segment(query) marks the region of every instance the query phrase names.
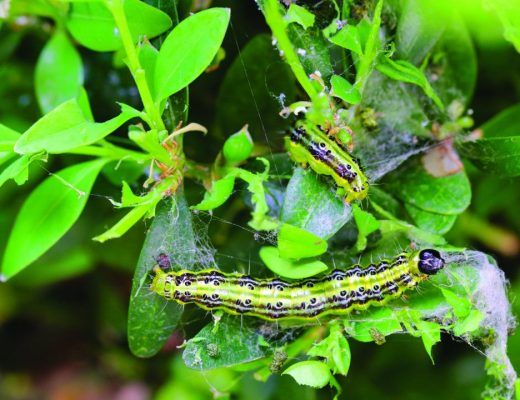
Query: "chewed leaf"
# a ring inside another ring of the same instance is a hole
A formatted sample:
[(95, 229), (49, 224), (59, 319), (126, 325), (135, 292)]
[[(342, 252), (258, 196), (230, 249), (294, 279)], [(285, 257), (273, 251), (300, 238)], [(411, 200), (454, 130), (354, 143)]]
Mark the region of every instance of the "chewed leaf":
[(230, 174), (226, 176), (214, 182), (213, 182), (211, 190), (205, 193), (204, 198), (201, 202), (194, 206), (191, 207), (196, 210), (212, 210), (219, 207), (226, 202), (231, 195), (233, 191), (235, 180), (236, 174)]

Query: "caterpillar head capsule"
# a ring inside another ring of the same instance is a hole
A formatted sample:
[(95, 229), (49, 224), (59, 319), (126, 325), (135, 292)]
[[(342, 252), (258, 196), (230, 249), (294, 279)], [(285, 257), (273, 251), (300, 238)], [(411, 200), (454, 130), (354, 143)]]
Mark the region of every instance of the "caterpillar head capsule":
[(423, 249), (419, 254), (418, 268), (423, 274), (431, 275), (435, 274), (439, 271), (445, 266), (445, 262), (438, 251), (433, 249)]

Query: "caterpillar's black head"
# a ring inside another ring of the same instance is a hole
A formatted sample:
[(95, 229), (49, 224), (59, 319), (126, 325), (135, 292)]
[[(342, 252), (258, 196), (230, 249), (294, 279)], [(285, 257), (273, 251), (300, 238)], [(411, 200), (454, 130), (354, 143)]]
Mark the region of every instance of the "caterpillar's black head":
[(419, 254), (419, 258), (418, 267), (421, 272), (428, 275), (432, 275), (435, 274), (444, 267), (445, 263), (444, 259), (443, 259), (438, 251), (433, 249), (424, 249)]

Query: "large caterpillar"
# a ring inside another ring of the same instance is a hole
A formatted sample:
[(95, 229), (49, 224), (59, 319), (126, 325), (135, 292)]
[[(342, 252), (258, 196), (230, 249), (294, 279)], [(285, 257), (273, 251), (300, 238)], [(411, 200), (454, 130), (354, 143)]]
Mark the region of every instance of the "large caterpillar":
[(348, 204), (355, 200), (361, 200), (366, 197), (368, 190), (368, 180), (358, 165), (348, 153), (335, 139), (328, 136), (317, 127), (308, 124), (306, 125), (300, 124), (300, 126), (293, 130), (290, 135), (285, 138), (286, 147), (292, 159), (296, 162), (305, 165), (309, 165), (316, 173), (331, 176), (339, 187), (343, 189), (346, 194), (345, 200)]
[(249, 276), (235, 273), (227, 274), (216, 270), (164, 272), (159, 266), (154, 269), (156, 274), (151, 285), (151, 290), (166, 298), (182, 304), (193, 303), (206, 310), (218, 309), (231, 314), (253, 316), (268, 320), (291, 319), (307, 319), (330, 314), (338, 315), (350, 313), (354, 310), (363, 310), (373, 305), (383, 305), (391, 299), (398, 298), (405, 291), (415, 286), (443, 268), (445, 263), (439, 252), (432, 249), (400, 254), (391, 261), (382, 261), (364, 268), (358, 265), (346, 270), (337, 269), (325, 276), (293, 282), (288, 282), (278, 279), (254, 279)]

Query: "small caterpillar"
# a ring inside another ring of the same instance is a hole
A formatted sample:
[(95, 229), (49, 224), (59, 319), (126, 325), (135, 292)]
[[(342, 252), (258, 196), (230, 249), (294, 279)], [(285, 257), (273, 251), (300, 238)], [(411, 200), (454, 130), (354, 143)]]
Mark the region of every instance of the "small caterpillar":
[(300, 125), (285, 138), (285, 145), (292, 159), (296, 162), (305, 165), (309, 165), (316, 173), (331, 176), (339, 187), (343, 189), (346, 194), (345, 200), (348, 204), (355, 200), (361, 200), (365, 198), (368, 192), (368, 180), (358, 165), (348, 153), (335, 139), (328, 136), (317, 127)]
[(154, 270), (156, 274), (151, 285), (152, 291), (166, 298), (182, 304), (193, 303), (206, 310), (221, 310), (231, 314), (252, 316), (272, 321), (282, 319), (309, 319), (328, 314), (338, 315), (349, 313), (354, 310), (363, 310), (372, 305), (383, 305), (391, 299), (398, 298), (401, 294), (442, 269), (445, 263), (439, 252), (432, 249), (400, 254), (391, 261), (382, 261), (364, 268), (357, 265), (347, 270), (336, 270), (325, 276), (292, 282), (276, 279), (255, 279), (245, 275), (233, 273), (227, 274), (216, 270), (164, 272), (158, 265)]

